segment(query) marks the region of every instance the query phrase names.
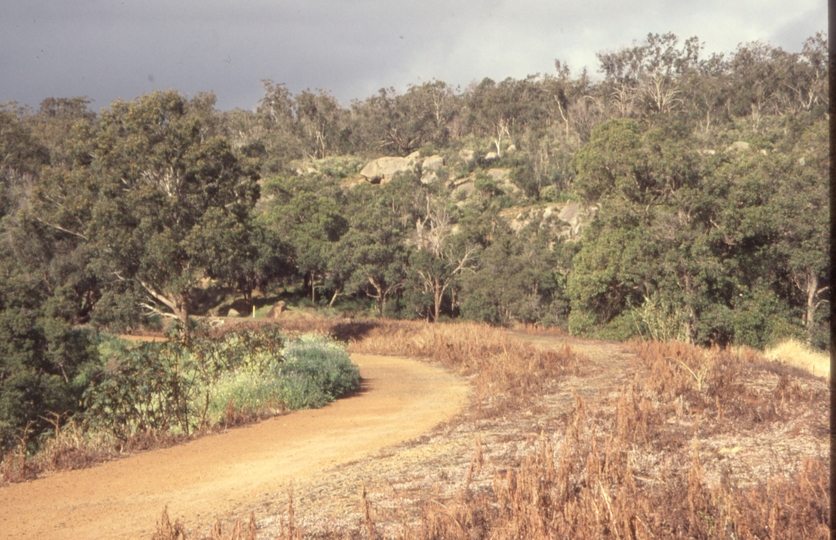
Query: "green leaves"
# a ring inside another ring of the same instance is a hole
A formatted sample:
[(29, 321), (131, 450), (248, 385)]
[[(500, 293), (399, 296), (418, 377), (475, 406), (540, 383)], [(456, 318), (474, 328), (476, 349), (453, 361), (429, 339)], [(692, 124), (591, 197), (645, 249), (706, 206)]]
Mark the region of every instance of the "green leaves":
[(94, 259), (91, 263), (105, 283), (132, 282), (148, 296), (144, 306), (152, 311), (173, 313), (185, 321), (190, 311), (193, 292), (203, 278), (229, 275), (234, 261), (254, 259), (255, 250), (249, 241), (249, 214), (260, 193), (252, 172), (241, 167), (226, 140), (213, 135), (211, 97), (200, 95), (189, 102), (176, 92), (168, 91), (145, 95), (132, 102), (117, 101), (101, 113), (98, 124), (84, 136), (85, 153), (91, 159), (75, 163), (70, 170), (51, 172), (35, 194), (35, 205), (45, 224), (61, 233), (69, 234), (90, 247)]

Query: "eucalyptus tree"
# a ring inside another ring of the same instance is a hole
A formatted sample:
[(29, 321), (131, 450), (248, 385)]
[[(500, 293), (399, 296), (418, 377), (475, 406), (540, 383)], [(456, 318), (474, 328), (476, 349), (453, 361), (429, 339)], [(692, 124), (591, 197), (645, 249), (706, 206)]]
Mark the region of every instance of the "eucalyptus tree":
[(424, 143), (430, 140), (437, 131), (437, 121), (436, 112), (440, 113), (430, 101), (424, 99), (419, 87), (411, 87), (406, 94), (401, 95), (392, 88), (381, 88), (377, 94), (363, 101), (355, 101), (352, 105), (352, 136), (355, 148), (372, 153), (386, 153), (405, 156), (420, 148)]
[(71, 141), (74, 161), (70, 167), (50, 170), (35, 192), (36, 207), (30, 217), (59, 234), (72, 237), (92, 249), (92, 263), (107, 286), (127, 286), (145, 296), (140, 305), (150, 312), (177, 317), (188, 333), (188, 318), (193, 309), (195, 294), (204, 282), (216, 277), (218, 260), (244, 260), (250, 255), (246, 233), (251, 211), (259, 195), (256, 171), (243, 169), (225, 138), (208, 135), (204, 118), (208, 113), (204, 99), (188, 100), (175, 91), (147, 93), (134, 101), (116, 101), (101, 113), (95, 126), (78, 125)]
[(576, 154), (573, 163), (577, 172), (575, 191), (583, 203), (600, 207), (595, 222), (584, 231), (581, 249), (574, 258), (574, 269), (569, 279), (568, 288), (572, 302), (570, 330), (581, 334), (617, 321), (619, 316), (657, 295), (680, 306), (687, 339), (696, 340), (696, 325), (700, 317), (699, 297), (706, 295), (706, 280), (720, 279), (714, 274), (718, 268), (708, 237), (709, 228), (699, 196), (702, 177), (700, 158), (693, 149), (693, 141), (686, 135), (677, 137), (662, 128), (644, 129), (636, 121), (620, 119), (607, 122), (596, 128), (589, 143)]
[(14, 211), (19, 205), (25, 205), (32, 189), (36, 183), (42, 168), (49, 163), (49, 149), (39, 142), (29, 126), (14, 112), (0, 109), (0, 219), (6, 214)]
[(295, 96), (293, 100), (293, 107), (295, 119), (298, 126), (297, 131), (302, 139), (306, 156), (313, 159), (320, 159), (347, 149), (348, 137), (350, 131), (347, 121), (348, 111), (343, 109), (335, 97), (325, 90), (320, 89), (316, 93), (306, 90)]
[(471, 130), (477, 135), (489, 138), (498, 156), (502, 157), (505, 148), (515, 136), (528, 126), (542, 120), (546, 115), (546, 97), (542, 87), (536, 77), (529, 77), (519, 81), (509, 78), (497, 83), (487, 77), (480, 82), (470, 87), (465, 94)]
[(342, 212), (343, 194), (337, 182), (316, 175), (308, 176), (276, 176), (267, 180), (264, 187), (267, 200), (258, 218), (259, 222), (279, 234), (290, 246), (289, 258), (297, 272), (302, 275), (312, 302), (316, 302), (316, 291), (323, 288), (336, 244), (348, 229), (348, 222)]
[(416, 222), (420, 217), (427, 190), (415, 173), (397, 175), (383, 186), (363, 185), (354, 187), (347, 195), (345, 213), (349, 222), (349, 229), (337, 245), (332, 267), (344, 277), (345, 292), (349, 294), (360, 293), (374, 300), (379, 315), (393, 314), (398, 309), (388, 309), (391, 305), (400, 306), (398, 302), (408, 287), (409, 267), (409, 258), (414, 248), (412, 241)]
[(458, 306), (456, 296), (458, 281), (462, 274), (473, 271), (480, 250), (479, 246), (469, 242), (466, 236), (455, 234), (452, 211), (441, 202), (426, 197), (426, 210), (416, 223), (414, 242), (415, 248), (409, 256), (409, 272), (413, 287), (413, 307), (422, 315), (428, 307), (426, 314), (432, 317), (432, 321), (438, 321), (442, 313), (443, 304), (448, 300), (452, 313)]
[(667, 113), (682, 103), (679, 77), (697, 63), (702, 46), (696, 37), (689, 38), (679, 48), (679, 38), (671, 32), (662, 35), (650, 33), (644, 42), (613, 52), (600, 52), (596, 54), (601, 65), (600, 70), (605, 76), (604, 86), (607, 90), (611, 101), (617, 108), (619, 116), (628, 116), (650, 113)]

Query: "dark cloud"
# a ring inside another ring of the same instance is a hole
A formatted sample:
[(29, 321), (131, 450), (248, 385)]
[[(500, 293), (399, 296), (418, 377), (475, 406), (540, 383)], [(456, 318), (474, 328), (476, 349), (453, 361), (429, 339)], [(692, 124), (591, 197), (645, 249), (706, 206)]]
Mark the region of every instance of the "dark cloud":
[(286, 83), (292, 92), (325, 87), (346, 105), (354, 98), (366, 98), (381, 87), (393, 86), (400, 90), (435, 78), (461, 87), (484, 77), (502, 79), (552, 71), (555, 58), (566, 61), (576, 72), (585, 66), (595, 73), (597, 51), (613, 50), (644, 38), (648, 32), (674, 32), (682, 38), (698, 35), (709, 51), (733, 51), (738, 43), (760, 40), (798, 51), (804, 38), (825, 29), (826, 9), (819, 1), (705, 2), (571, 0), (558, 3), (528, 0), (390, 2), (374, 0), (300, 2), (191, 0), (177, 2), (127, 0), (123, 2), (99, 0), (20, 2), (1, 0), (6, 5), (0, 25), (0, 101), (13, 100), (35, 106), (47, 96), (89, 95), (99, 108), (118, 98), (129, 99), (156, 89), (173, 88), (192, 95), (200, 91), (215, 91), (220, 109), (252, 108), (262, 95), (261, 78)]

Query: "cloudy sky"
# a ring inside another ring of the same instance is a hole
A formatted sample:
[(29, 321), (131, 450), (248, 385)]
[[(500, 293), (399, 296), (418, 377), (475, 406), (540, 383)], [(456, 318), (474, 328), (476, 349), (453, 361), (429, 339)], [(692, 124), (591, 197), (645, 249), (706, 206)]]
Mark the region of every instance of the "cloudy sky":
[(383, 86), (403, 91), (409, 85), (436, 79), (464, 87), (487, 76), (495, 80), (553, 71), (555, 58), (567, 62), (575, 74), (585, 67), (594, 73), (598, 69), (595, 52), (616, 50), (641, 40), (649, 33), (675, 32), (681, 39), (698, 35), (708, 52), (732, 52), (738, 44), (757, 40), (797, 52), (806, 38), (827, 28), (827, 6), (823, 0), (420, 0), (77, 0), (0, 0), (0, 103), (12, 100), (36, 107), (46, 97), (90, 96), (96, 110), (118, 98), (131, 99), (152, 90), (173, 88), (189, 96), (201, 91), (215, 91), (220, 109), (252, 109), (263, 95), (262, 78), (286, 84), (293, 93), (306, 89), (328, 88), (346, 107), (352, 99), (364, 99)]

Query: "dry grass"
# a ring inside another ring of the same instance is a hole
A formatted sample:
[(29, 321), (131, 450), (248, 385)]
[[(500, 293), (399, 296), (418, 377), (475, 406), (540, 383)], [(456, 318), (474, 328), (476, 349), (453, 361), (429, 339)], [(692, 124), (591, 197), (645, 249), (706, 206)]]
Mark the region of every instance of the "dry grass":
[[(254, 514), (251, 513), (249, 518), (245, 524), (240, 518), (234, 522), (229, 532), (225, 533), (222, 525), (220, 521), (216, 520), (209, 534), (201, 537), (201, 540), (256, 540), (257, 536), (257, 526)], [(172, 525), (166, 506), (157, 522), (156, 530), (150, 539), (155, 540), (186, 540), (188, 536), (185, 526), (178, 518)], [(288, 540), (294, 537), (290, 536)]]
[(791, 339), (780, 343), (774, 347), (766, 350), (764, 356), (769, 359), (774, 360), (803, 369), (816, 376), (823, 377), (830, 377), (830, 358), (828, 354), (814, 350), (807, 345), (794, 339)]
[[(72, 419), (60, 425), (57, 418), (54, 434), (45, 440), (38, 452), (32, 456), (25, 455), (21, 450), (26, 445), (21, 445), (17, 450), (0, 458), (0, 485), (31, 480), (52, 472), (81, 469), (100, 463), (117, 459), (136, 452), (170, 447), (184, 442), (189, 437), (149, 431), (137, 433), (126, 440), (119, 440), (104, 431), (85, 431)], [(209, 432), (194, 433), (191, 438), (202, 436)]]
[(501, 414), (507, 410), (522, 407), (533, 397), (541, 395), (552, 389), (566, 376), (577, 372), (580, 367), (580, 360), (568, 347), (560, 351), (545, 350), (512, 338), (502, 329), (474, 323), (457, 323), (443, 324), (387, 322), (370, 329), (361, 339), (352, 341), (349, 351), (361, 353), (386, 354), (427, 359), (441, 364), (462, 375), (472, 377), (477, 396), (476, 405), (481, 415)]
[[(446, 471), (438, 471), (435, 489), (394, 490), (395, 511), (373, 505), (365, 487), (357, 500), (358, 513), (354, 524), (320, 528), (308, 535), (299, 527), (293, 533), (307, 538), (492, 539), (601, 538), (804, 539), (829, 538), (829, 470), (826, 452), (809, 452), (803, 441), (816, 440), (826, 446), (827, 384), (797, 370), (764, 359), (752, 350), (706, 350), (679, 343), (635, 342), (629, 346), (636, 353), (621, 391), (581, 395), (576, 391), (568, 410), (549, 408), (555, 394), (586, 363), (566, 349), (544, 355), (499, 330), (475, 324), (436, 325), (384, 322), (365, 327), (351, 338), (352, 351), (430, 358), (473, 378), (478, 397), (463, 422), (472, 424), (477, 443), (468, 465), (461, 465), (461, 480), (453, 480)], [(520, 411), (539, 406), (543, 425), (561, 425), (550, 436), (544, 431), (522, 454), (487, 452), (511, 436), (507, 428), (518, 423), (520, 436), (530, 430)], [(376, 496), (378, 506), (392, 500), (392, 490)], [(501, 437), (484, 431), (488, 425), (501, 425)], [(438, 482), (449, 482), (454, 490), (442, 489)], [(783, 450), (769, 446), (782, 438)], [(485, 423), (501, 412), (503, 419)], [(370, 461), (365, 471), (375, 470), (376, 464)], [(417, 518), (408, 506), (418, 506)]]

